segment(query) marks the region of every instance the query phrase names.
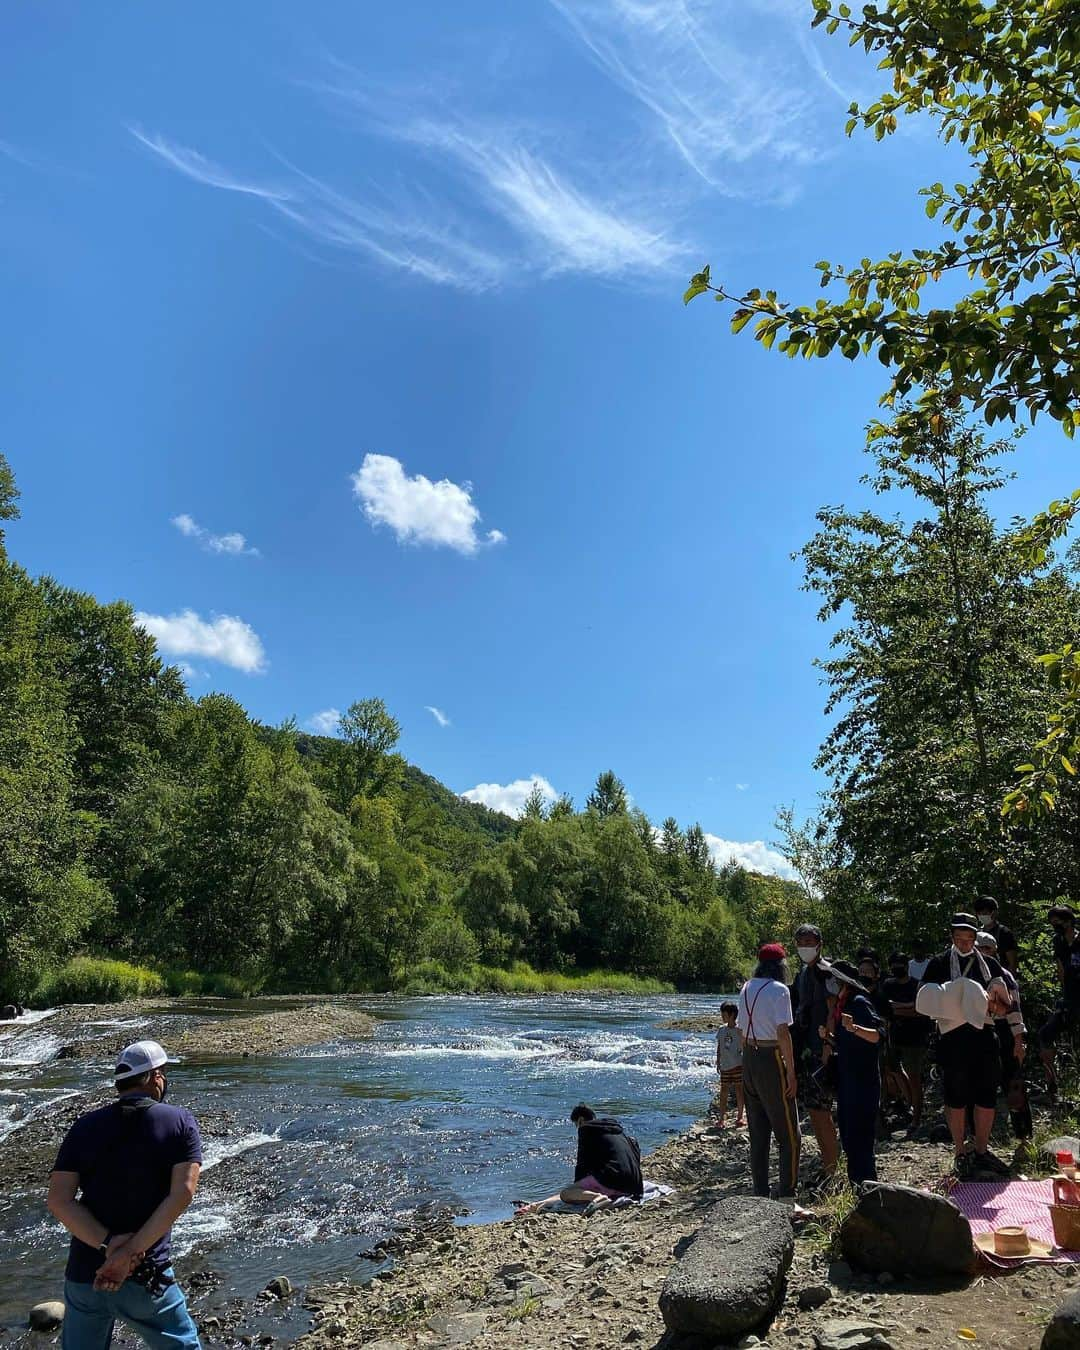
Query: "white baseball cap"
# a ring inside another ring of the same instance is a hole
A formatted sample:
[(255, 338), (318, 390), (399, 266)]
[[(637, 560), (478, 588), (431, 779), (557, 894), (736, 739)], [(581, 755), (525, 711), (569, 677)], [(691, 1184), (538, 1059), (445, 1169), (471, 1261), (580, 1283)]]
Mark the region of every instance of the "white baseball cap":
[(180, 1062), (176, 1058), (170, 1057), (157, 1041), (145, 1040), (128, 1045), (119, 1055), (115, 1066), (114, 1077), (117, 1082), (145, 1074), (166, 1064), (174, 1064)]

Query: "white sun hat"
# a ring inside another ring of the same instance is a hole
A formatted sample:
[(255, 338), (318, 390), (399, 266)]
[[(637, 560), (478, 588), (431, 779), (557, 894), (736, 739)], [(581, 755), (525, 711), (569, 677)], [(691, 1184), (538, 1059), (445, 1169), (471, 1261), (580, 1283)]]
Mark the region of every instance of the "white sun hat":
[(118, 1055), (113, 1078), (118, 1082), (145, 1074), (166, 1064), (177, 1064), (180, 1060), (169, 1056), (163, 1047), (156, 1041), (144, 1040), (129, 1045)]

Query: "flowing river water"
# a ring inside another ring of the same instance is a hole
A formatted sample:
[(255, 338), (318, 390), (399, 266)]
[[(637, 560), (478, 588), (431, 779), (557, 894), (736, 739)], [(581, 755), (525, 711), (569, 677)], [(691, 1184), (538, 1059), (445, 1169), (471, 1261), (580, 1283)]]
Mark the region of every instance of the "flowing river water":
[[(566, 1116), (579, 1099), (624, 1120), (646, 1153), (702, 1115), (714, 1075), (712, 1037), (663, 1029), (666, 1020), (715, 1011), (718, 997), (411, 997), (381, 996), (359, 1003), (380, 1021), (371, 1040), (323, 1045), (269, 1058), (191, 1061), (171, 1071), (169, 1099), (190, 1107), (204, 1124), (206, 1157), (201, 1192), (175, 1232), (180, 1275), (204, 1274), (208, 1290), (199, 1311), (238, 1296), (250, 1299), (277, 1273), (300, 1285), (368, 1274), (375, 1268), (359, 1255), (399, 1227), (450, 1208), (465, 1223), (508, 1217), (514, 1198), (535, 1198), (559, 1187), (573, 1166), (574, 1134)], [(100, 1090), (110, 1082), (108, 1058), (59, 1059), (61, 1015), (30, 1014), (15, 1037), (0, 1039), (0, 1153), (17, 1148), (67, 1098)], [(66, 1236), (42, 1211), (50, 1157), (34, 1160), (33, 1175), (0, 1196), (0, 1328), (20, 1329), (33, 1302), (60, 1296)], [(196, 1003), (88, 1024), (79, 1034), (105, 1042), (154, 1036), (167, 1041), (194, 1014), (228, 1017), (287, 1006), (269, 998), (256, 1004)]]

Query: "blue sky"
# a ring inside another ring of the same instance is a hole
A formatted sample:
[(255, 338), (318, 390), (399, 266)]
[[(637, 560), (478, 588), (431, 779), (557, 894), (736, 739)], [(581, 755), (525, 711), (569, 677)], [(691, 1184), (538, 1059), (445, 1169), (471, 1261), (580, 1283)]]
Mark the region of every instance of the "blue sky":
[[(873, 62), (808, 27), (809, 4), (760, 0), (738, 7), (677, 0), (538, 0), (372, 5), (236, 0), (227, 5), (35, 4), (9, 5), (0, 59), (0, 265), (5, 307), (0, 443), (18, 475), (25, 515), (8, 540), (20, 562), (105, 598), (128, 598), (199, 693), (224, 689), (269, 723), (294, 715), (305, 726), (361, 697), (380, 695), (401, 721), (406, 756), (459, 791), (512, 807), (533, 775), (582, 801), (598, 771), (614, 767), (649, 814), (702, 822), (718, 851), (767, 867), (776, 804), (812, 811), (820, 785), (810, 765), (826, 727), (813, 659), (826, 645), (789, 554), (809, 536), (820, 504), (859, 501), (862, 433), (883, 385), (876, 363), (790, 363), (731, 336), (719, 305), (680, 303), (687, 277), (707, 260), (730, 287), (773, 286), (795, 300), (815, 296), (817, 258), (848, 260), (934, 238), (915, 188), (961, 167), (914, 125), (883, 145), (842, 135), (848, 101), (879, 90)], [(1075, 484), (1060, 433), (1040, 428), (1027, 438), (1001, 512), (1033, 511)]]

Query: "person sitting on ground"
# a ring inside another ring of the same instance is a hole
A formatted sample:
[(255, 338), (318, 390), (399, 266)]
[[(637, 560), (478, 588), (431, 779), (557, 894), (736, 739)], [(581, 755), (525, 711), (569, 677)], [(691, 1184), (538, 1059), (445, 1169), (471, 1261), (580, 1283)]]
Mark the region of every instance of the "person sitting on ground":
[(1060, 992), (1053, 1013), (1038, 1032), (1039, 1052), (1046, 1071), (1051, 1094), (1056, 1093), (1058, 1083), (1054, 1060), (1054, 1046), (1064, 1030), (1073, 1034), (1080, 1023), (1080, 934), (1077, 930), (1075, 913), (1071, 906), (1057, 903), (1048, 910), (1048, 919), (1053, 931), (1053, 949), (1057, 970)]
[(559, 1202), (584, 1206), (625, 1197), (639, 1199), (644, 1194), (638, 1141), (627, 1134), (616, 1119), (598, 1117), (590, 1107), (582, 1103), (573, 1108), (569, 1118), (577, 1130), (577, 1154), (573, 1183), (554, 1195), (535, 1203), (519, 1206), (517, 1213), (522, 1214), (549, 1207)]
[(819, 1151), (821, 1169), (815, 1184), (825, 1184), (835, 1173), (838, 1164), (839, 1146), (832, 1110), (832, 1094), (824, 1082), (821, 1071), (824, 1044), (823, 1032), (829, 1017), (831, 1001), (826, 988), (826, 977), (822, 969), (823, 953), (821, 932), (814, 924), (803, 923), (795, 931), (796, 948), (802, 964), (790, 988), (793, 1023), (791, 1031), (798, 1077), (798, 1098), (807, 1111)]
[(889, 1044), (887, 1061), (908, 1101), (912, 1113), (909, 1137), (921, 1127), (924, 1094), (923, 1079), (928, 1044), (932, 1027), (930, 1020), (917, 1012), (915, 1002), (919, 981), (909, 975), (909, 957), (897, 951), (889, 958), (890, 977), (883, 982), (882, 993), (887, 1005), (888, 1039)]
[[(941, 1068), (945, 1114), (955, 1152), (956, 1176), (968, 1178), (978, 1171), (1007, 1175), (1009, 1166), (989, 1152), (989, 1141), (995, 1117), (1000, 1069), (997, 1037), (993, 1017), (1011, 1003), (999, 963), (974, 949), (978, 929), (973, 915), (962, 913), (954, 915), (951, 922), (952, 946), (929, 961), (917, 1000), (921, 1008), (927, 986), (944, 987), (964, 981), (978, 985), (985, 995), (985, 1007), (980, 1003), (976, 1021), (939, 1018), (938, 1060)], [(965, 1142), (968, 1109), (974, 1114), (974, 1153), (970, 1153)]]
[(769, 1164), (772, 1136), (776, 1134), (779, 1156), (778, 1199), (792, 1199), (796, 1194), (801, 1138), (796, 1101), (797, 1081), (791, 1032), (792, 1016), (784, 946), (778, 943), (764, 943), (759, 949), (755, 974), (740, 990), (737, 1021), (743, 1040), (743, 1083), (750, 1143), (750, 1165), (754, 1195), (769, 1197)]
[(742, 1128), (745, 1120), (745, 1111), (742, 1078), (742, 1042), (736, 1023), (738, 1009), (735, 1003), (726, 1000), (721, 1006), (722, 1024), (717, 1033), (716, 1067), (720, 1075), (719, 1106), (717, 1121), (718, 1128), (725, 1129), (727, 1105), (730, 1093), (734, 1091), (736, 1102), (736, 1128)]
[(830, 1046), (836, 1057), (836, 1090), (838, 1127), (846, 1159), (848, 1179), (854, 1185), (876, 1179), (875, 1146), (877, 1118), (881, 1091), (878, 1048), (884, 1024), (855, 967), (844, 960), (829, 963), (830, 992), (835, 990), (836, 1002), (831, 1022)]
[(190, 1205), (198, 1183), (202, 1156), (198, 1124), (188, 1110), (164, 1103), (169, 1083), (163, 1068), (174, 1061), (156, 1041), (140, 1041), (123, 1049), (114, 1068), (118, 1101), (78, 1117), (62, 1141), (49, 1182), (47, 1207), (72, 1235), (66, 1273), (62, 1350), (98, 1350), (109, 1345), (116, 1319), (126, 1323), (151, 1346), (198, 1350), (200, 1339), (172, 1270), (170, 1254), (171, 1226)]
[[(1008, 968), (1002, 967), (1002, 976), (1010, 994), (1011, 1002), (1008, 1010), (995, 1016), (995, 1028), (998, 1039), (1001, 1070), (1001, 1089), (1005, 1096), (1014, 1137), (1018, 1140), (1032, 1138), (1033, 1122), (1022, 1070), (1026, 1053), (1026, 1032), (1021, 1007), (1019, 986), (1015, 976)], [(998, 945), (994, 936), (985, 930), (976, 935), (976, 948), (985, 956), (993, 958), (998, 955)]]
[(999, 963), (1015, 976), (1018, 970), (1019, 954), (1017, 939), (1012, 931), (998, 920), (998, 903), (993, 896), (981, 896), (976, 899), (975, 912), (981, 930), (990, 935), (995, 941)]

